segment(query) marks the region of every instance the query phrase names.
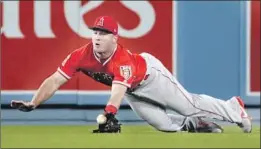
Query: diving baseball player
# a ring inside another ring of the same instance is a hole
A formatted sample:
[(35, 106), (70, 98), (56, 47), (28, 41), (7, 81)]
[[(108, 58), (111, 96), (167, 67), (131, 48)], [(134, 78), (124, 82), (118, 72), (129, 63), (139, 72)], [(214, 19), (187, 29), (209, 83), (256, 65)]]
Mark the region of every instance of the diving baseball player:
[[(243, 101), (238, 97), (233, 97), (226, 101), (202, 94), (197, 94), (189, 93), (178, 81), (164, 66), (157, 58), (148, 53), (135, 54), (128, 50), (118, 43), (118, 24), (111, 16), (101, 16), (96, 19), (93, 27), (89, 28), (93, 30), (92, 41), (69, 54), (55, 72), (43, 82), (34, 96), (31, 102), (17, 101), (12, 101), (11, 106), (22, 111), (30, 111), (34, 109), (39, 105), (50, 98), (55, 92), (62, 85), (72, 78), (77, 72), (81, 72), (97, 81), (106, 85), (111, 86), (111, 95), (104, 110), (104, 114), (107, 119), (106, 124), (100, 124), (97, 132), (118, 132), (121, 126), (115, 116), (117, 113), (123, 98), (125, 98), (135, 113), (153, 127), (160, 131), (169, 132), (189, 131), (200, 132), (214, 132), (213, 129), (221, 129), (217, 124), (202, 120), (201, 118), (212, 118), (237, 124), (246, 133), (250, 133), (252, 128), (251, 122), (245, 110)], [(168, 109), (172, 110), (185, 117), (183, 123), (178, 123), (174, 121), (175, 117), (165, 111)], [(205, 125), (196, 125), (203, 123)], [(201, 129), (202, 127), (207, 129)]]

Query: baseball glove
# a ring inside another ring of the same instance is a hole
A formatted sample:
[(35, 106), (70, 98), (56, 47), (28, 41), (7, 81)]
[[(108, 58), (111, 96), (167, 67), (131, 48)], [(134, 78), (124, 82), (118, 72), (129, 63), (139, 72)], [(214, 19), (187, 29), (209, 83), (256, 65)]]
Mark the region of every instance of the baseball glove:
[(120, 133), (121, 131), (121, 125), (118, 120), (117, 120), (113, 114), (109, 113), (107, 114), (105, 114), (105, 115), (107, 119), (106, 123), (104, 124), (100, 124), (98, 125), (98, 129), (94, 130), (93, 129), (93, 133)]
[(12, 101), (11, 102), (11, 107), (19, 110), (25, 112), (29, 112), (35, 109), (35, 106), (29, 102), (22, 101), (18, 101), (14, 100)]

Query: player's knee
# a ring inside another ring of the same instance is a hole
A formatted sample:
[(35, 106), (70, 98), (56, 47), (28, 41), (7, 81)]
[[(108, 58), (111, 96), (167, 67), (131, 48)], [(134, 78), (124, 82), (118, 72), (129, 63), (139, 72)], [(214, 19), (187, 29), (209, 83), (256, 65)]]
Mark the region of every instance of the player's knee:
[(178, 127), (174, 126), (174, 127), (170, 125), (158, 125), (160, 126), (156, 126), (155, 128), (160, 131), (165, 132), (175, 132), (179, 131)]

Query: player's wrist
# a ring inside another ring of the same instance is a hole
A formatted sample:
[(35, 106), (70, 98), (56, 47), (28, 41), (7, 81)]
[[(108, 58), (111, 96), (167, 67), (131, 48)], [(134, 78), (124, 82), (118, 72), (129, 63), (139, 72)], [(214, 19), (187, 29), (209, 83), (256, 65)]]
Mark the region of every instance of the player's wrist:
[(110, 114), (110, 113), (114, 115), (118, 112), (118, 109), (113, 105), (110, 104), (106, 106), (104, 110), (105, 112), (105, 114)]
[(33, 100), (28, 104), (31, 105), (33, 108), (34, 109), (39, 105)]

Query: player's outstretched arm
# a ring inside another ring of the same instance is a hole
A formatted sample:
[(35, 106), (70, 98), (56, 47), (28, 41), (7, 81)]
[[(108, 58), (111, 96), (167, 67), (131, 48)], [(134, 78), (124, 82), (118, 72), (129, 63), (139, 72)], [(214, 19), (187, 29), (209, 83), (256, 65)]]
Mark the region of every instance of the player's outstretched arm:
[(35, 94), (31, 102), (28, 102), (16, 100), (11, 101), (11, 107), (16, 108), (22, 111), (26, 112), (30, 111), (34, 109), (38, 106), (43, 102), (47, 100), (58, 90), (60, 86), (67, 82), (67, 79), (62, 75), (58, 72), (56, 72), (51, 75), (51, 76), (44, 80)]
[(95, 130), (92, 131), (95, 133), (114, 133), (121, 132), (121, 125), (117, 119), (115, 118), (115, 114), (116, 114), (119, 108), (125, 93), (127, 89), (127, 87), (121, 84), (113, 83), (112, 86), (111, 92), (111, 96), (105, 108), (105, 110), (104, 114), (100, 114), (97, 118), (97, 121), (99, 125), (99, 128)]
[(44, 82), (43, 82), (34, 96), (31, 102), (37, 107), (39, 105), (43, 102), (49, 99), (59, 88), (62, 85), (68, 81), (65, 77), (58, 72), (53, 73), (51, 76), (44, 80)]
[(110, 112), (115, 114), (119, 108), (122, 101), (125, 93), (126, 93), (127, 87), (124, 85), (116, 83), (113, 83), (112, 85), (111, 92), (111, 96), (109, 100), (105, 109), (105, 112)]

